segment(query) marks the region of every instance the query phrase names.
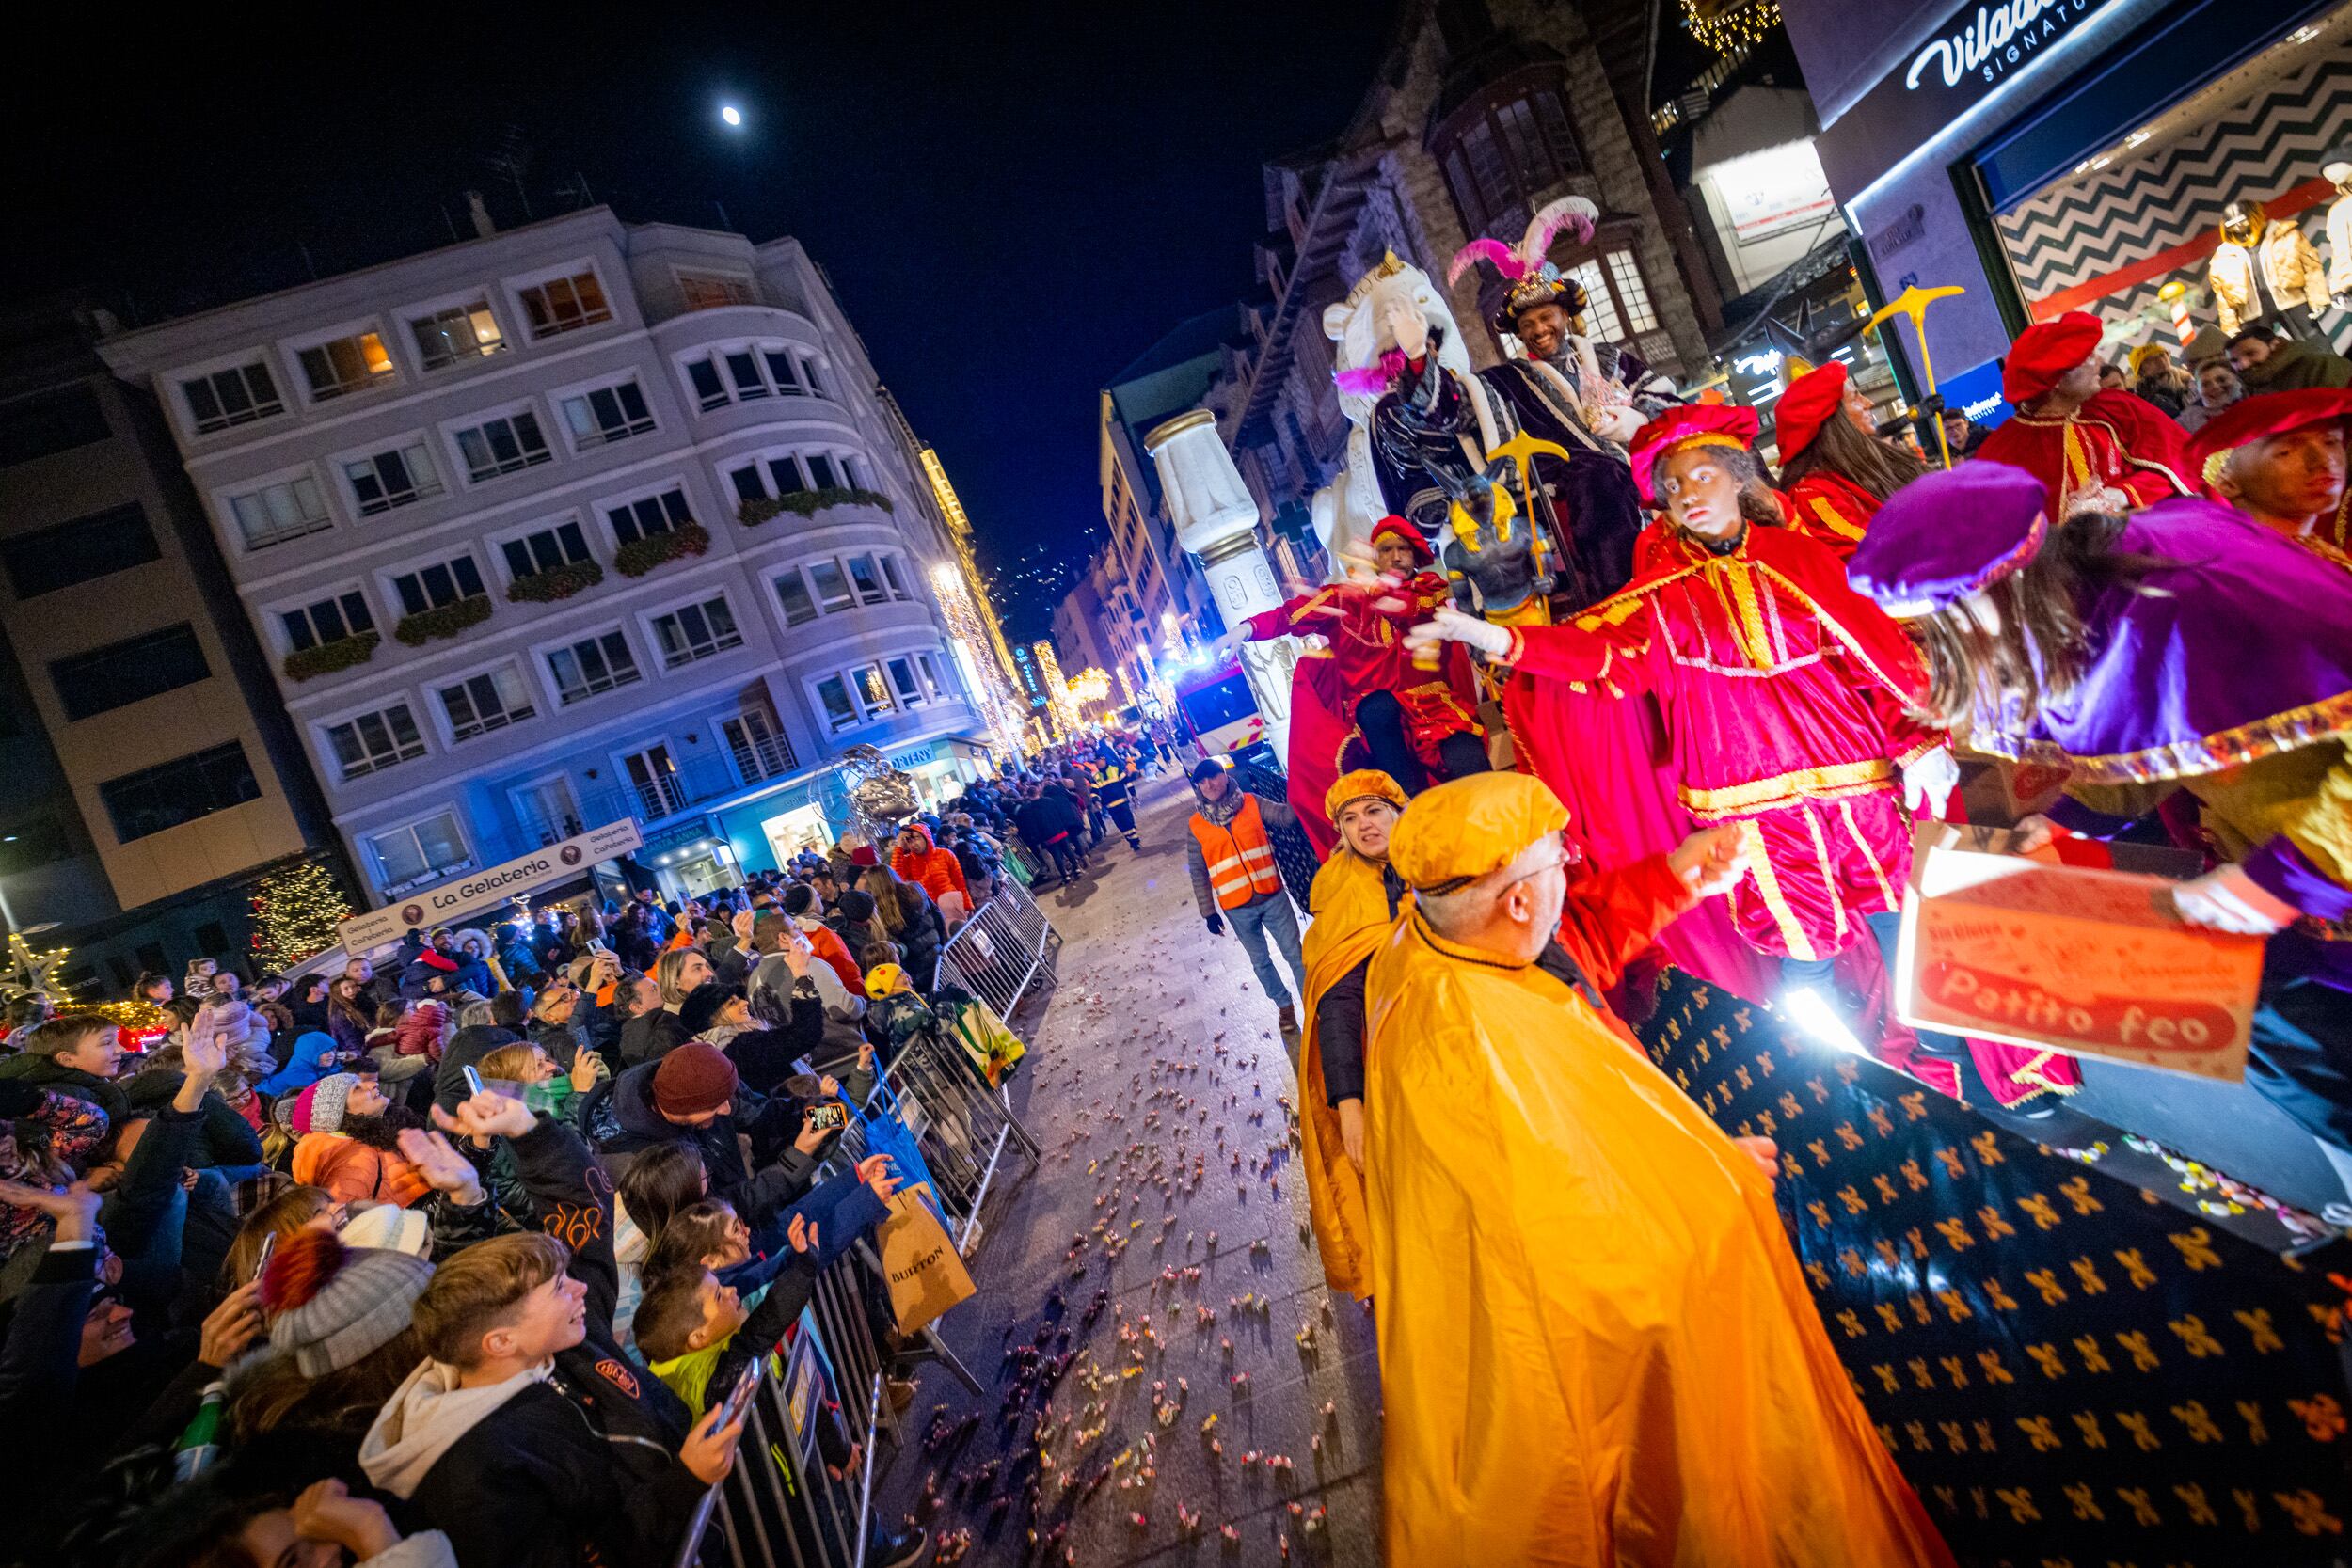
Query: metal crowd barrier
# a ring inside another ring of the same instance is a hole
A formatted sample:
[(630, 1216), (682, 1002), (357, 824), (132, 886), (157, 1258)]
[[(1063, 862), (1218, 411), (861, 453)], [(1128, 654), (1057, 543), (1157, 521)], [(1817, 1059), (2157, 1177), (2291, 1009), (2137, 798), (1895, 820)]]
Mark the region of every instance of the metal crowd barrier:
[[(751, 1398), (737, 1460), (728, 1477), (707, 1493), (674, 1561), (680, 1568), (716, 1560), (736, 1568), (862, 1568), (870, 1528), (877, 1435), (898, 1444), (900, 1429), (885, 1397), (883, 1366), (869, 1330), (861, 1290), (882, 1288), (879, 1278), (861, 1280), (856, 1272), (872, 1269), (871, 1251), (863, 1247), (836, 1260), (819, 1276), (815, 1297), (792, 1338), (763, 1362), (762, 1381)], [(835, 1418), (828, 1407), (835, 1399), (844, 1433), (857, 1448), (857, 1462), (835, 1480), (818, 1450), (818, 1423)], [(706, 1558), (705, 1547), (714, 1523), (725, 1553)]]
[[(934, 1191), (961, 1254), (969, 1258), (982, 1232), (978, 1216), (1009, 1147), (1034, 1169), (1042, 1148), (1013, 1114), (1005, 1096), (992, 1092), (953, 1039), (926, 1034), (908, 1042), (878, 1081), (867, 1107), (895, 1114), (914, 1136), (931, 1177)], [(863, 1127), (852, 1122), (837, 1146), (850, 1164), (865, 1157)]]
[(988, 1004), (1000, 1017), (1009, 1021), (1017, 1005), (1033, 987), (1053, 984), (1060, 938), (1028, 890), (1009, 877), (1001, 879), (998, 892), (963, 922), (940, 948), (939, 981), (957, 984)]

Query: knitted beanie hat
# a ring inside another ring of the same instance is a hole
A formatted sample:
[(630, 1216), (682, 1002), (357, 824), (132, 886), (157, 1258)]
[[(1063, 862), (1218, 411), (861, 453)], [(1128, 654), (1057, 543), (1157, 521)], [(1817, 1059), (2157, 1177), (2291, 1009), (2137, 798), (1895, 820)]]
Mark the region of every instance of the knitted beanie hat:
[(333, 1132), (339, 1131), (346, 1114), (348, 1099), (359, 1081), (355, 1073), (329, 1074), (278, 1104), (289, 1108), (280, 1118), (290, 1132), (298, 1137), (313, 1132)]
[(660, 1059), (653, 1076), (653, 1099), (657, 1110), (666, 1117), (677, 1118), (717, 1111), (734, 1096), (739, 1083), (736, 1068), (720, 1049), (701, 1041), (689, 1041), (673, 1049)]
[(291, 1354), (298, 1370), (311, 1379), (352, 1366), (396, 1337), (410, 1324), (413, 1306), (434, 1275), (433, 1264), (397, 1250), (346, 1248), (332, 1232), (305, 1228), (279, 1245), (263, 1273), (258, 1299), (270, 1323), (270, 1341), (278, 1352)]

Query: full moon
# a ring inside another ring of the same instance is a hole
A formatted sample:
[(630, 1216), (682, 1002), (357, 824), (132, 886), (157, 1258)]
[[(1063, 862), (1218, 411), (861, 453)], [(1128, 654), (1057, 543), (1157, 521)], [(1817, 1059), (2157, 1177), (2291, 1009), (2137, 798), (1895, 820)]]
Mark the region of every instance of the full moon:
[(730, 126), (739, 126), (742, 122), (742, 115), (737, 107), (731, 104), (723, 106), (721, 111), (721, 117), (723, 122)]

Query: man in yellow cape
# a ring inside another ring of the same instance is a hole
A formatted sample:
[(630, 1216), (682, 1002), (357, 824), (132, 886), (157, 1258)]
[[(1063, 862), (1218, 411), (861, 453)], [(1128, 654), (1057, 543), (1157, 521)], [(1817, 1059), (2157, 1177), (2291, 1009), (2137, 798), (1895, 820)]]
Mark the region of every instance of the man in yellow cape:
[[(1441, 784), (1414, 799), (1391, 838), (1391, 861), (1415, 897), (1370, 968), (1365, 1183), (1384, 1402), (1384, 1509), (1387, 1560), (1410, 1568), (1667, 1565), (1699, 1568), (1949, 1568), (1950, 1555), (1876, 1435), (1820, 1323), (1772, 1197), (1770, 1142), (1747, 1148), (1723, 1132), (1633, 1046), (1604, 1024), (1590, 978), (1554, 940), (1565, 890), (1563, 806), (1548, 786), (1526, 775), (1490, 772)], [(1685, 868), (1684, 885), (1700, 895), (1739, 874), (1738, 848), (1727, 844)]]
[(1362, 1182), (1362, 1118), (1365, 969), (1394, 922), (1403, 885), (1388, 864), (1389, 837), (1407, 800), (1403, 789), (1387, 772), (1360, 768), (1342, 775), (1326, 794), (1325, 812), (1339, 834), (1340, 845), (1315, 876), (1311, 894), (1311, 924), (1301, 943), (1306, 972), (1298, 1084), (1301, 1141), (1311, 1222), (1328, 1285), (1362, 1300), (1372, 1293)]

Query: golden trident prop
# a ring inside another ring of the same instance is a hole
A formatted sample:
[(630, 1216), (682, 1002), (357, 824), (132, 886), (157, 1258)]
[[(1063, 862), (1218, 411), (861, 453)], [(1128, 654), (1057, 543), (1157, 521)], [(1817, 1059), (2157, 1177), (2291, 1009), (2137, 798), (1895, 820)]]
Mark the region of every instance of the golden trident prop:
[[(1936, 378), (1924, 330), (1924, 320), (1928, 306), (1934, 301), (1964, 293), (1964, 288), (1955, 285), (1924, 290), (1913, 283), (1902, 293), (1874, 313), (1866, 325), (1866, 330), (1877, 327), (1898, 314), (1907, 316), (1912, 322), (1918, 343), (1926, 387), (1926, 397), (1932, 398), (1936, 393)], [(1940, 414), (1934, 422), (1944, 467), (1948, 470), (1953, 466)]]

